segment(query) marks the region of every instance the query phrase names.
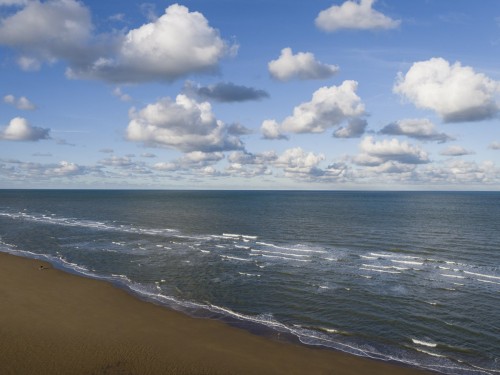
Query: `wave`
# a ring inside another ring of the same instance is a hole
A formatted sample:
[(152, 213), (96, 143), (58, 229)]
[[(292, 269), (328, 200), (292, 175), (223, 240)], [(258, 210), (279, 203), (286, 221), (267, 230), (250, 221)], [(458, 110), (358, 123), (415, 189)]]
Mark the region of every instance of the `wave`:
[(437, 344), (432, 342), (425, 341), (412, 338), (413, 339), (411, 339), (414, 344), (430, 347), (434, 347), (433, 348), (437, 346)]

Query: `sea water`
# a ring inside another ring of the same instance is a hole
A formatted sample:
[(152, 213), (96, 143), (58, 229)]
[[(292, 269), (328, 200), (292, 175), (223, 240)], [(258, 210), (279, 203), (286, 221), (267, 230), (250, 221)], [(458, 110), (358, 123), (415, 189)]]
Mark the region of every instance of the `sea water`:
[(116, 191), (0, 190), (0, 251), (51, 261), (56, 267), (87, 276), (107, 280), (145, 299), (198, 316), (224, 320), (260, 334), (294, 337), (305, 344), (323, 346), (361, 356), (398, 362), (447, 374), (500, 374), (500, 192), (332, 192), (252, 191)]

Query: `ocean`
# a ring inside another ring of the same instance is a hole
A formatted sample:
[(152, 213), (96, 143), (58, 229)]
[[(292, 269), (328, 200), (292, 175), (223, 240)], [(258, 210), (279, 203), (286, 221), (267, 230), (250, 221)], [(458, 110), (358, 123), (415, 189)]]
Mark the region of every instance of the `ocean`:
[(290, 338), (304, 343), (449, 374), (500, 374), (500, 192), (350, 192), (298, 191), (116, 191), (94, 190), (0, 190), (0, 251), (49, 261), (67, 271), (111, 282), (143, 299), (199, 317), (218, 319), (262, 335)]

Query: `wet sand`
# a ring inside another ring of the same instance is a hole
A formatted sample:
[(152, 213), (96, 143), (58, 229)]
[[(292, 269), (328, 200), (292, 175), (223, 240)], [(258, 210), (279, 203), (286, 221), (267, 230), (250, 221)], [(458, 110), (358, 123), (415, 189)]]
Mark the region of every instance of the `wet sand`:
[(0, 253), (0, 374), (11, 374), (216, 374), (397, 374), (406, 375), (427, 373), (418, 370), (332, 351), (264, 338), (213, 320), (192, 318), (178, 312), (143, 301), (108, 283), (59, 271), (47, 263)]

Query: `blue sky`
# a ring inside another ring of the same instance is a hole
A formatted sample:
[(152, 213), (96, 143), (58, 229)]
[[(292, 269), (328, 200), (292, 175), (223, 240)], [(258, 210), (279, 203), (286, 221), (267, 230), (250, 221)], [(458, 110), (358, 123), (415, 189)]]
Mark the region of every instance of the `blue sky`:
[(180, 2), (152, 1), (0, 0), (0, 188), (113, 188), (218, 189), (423, 189), (498, 190), (500, 183), (500, 6), (497, 0), (416, 0), (287, 1), (281, 0), (197, 0)]

